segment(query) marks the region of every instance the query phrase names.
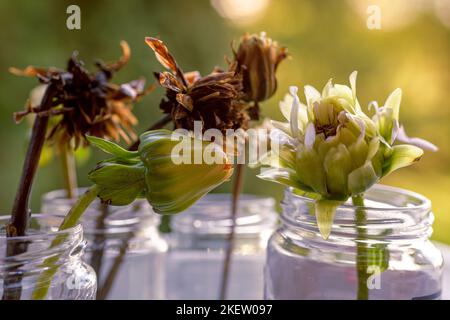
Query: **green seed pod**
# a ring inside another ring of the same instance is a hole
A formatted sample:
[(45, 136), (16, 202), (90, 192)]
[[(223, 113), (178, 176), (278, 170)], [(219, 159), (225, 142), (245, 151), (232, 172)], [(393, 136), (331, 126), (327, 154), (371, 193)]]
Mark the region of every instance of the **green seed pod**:
[[(200, 198), (225, 181), (229, 179), (233, 171), (226, 154), (219, 145), (209, 142), (196, 139), (186, 135), (177, 135), (182, 141), (175, 139), (173, 132), (166, 130), (158, 130), (145, 133), (141, 136), (141, 143), (139, 149), (140, 156), (145, 168), (145, 178), (146, 190), (145, 195), (147, 199), (157, 213), (166, 214), (181, 212), (193, 204)], [(208, 163), (208, 159), (204, 158), (205, 152), (209, 152), (214, 159)]]
[[(147, 132), (141, 136), (139, 150), (133, 152), (125, 150), (116, 144), (96, 137), (88, 137), (89, 142), (93, 145), (114, 156), (114, 157), (100, 163), (89, 175), (90, 180), (96, 184), (99, 188), (98, 196), (103, 202), (118, 206), (130, 204), (137, 198), (146, 198), (156, 213), (171, 214), (178, 213), (186, 209), (207, 193), (230, 178), (233, 170), (225, 153), (219, 145), (209, 142), (200, 140), (184, 134), (175, 134), (168, 130), (156, 130)], [(195, 162), (196, 157), (201, 157), (199, 163)]]

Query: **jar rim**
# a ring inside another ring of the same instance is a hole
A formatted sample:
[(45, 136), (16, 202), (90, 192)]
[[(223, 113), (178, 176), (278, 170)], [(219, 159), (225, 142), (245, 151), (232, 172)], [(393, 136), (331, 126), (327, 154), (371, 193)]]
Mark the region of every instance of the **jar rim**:
[(49, 191), (43, 194), (41, 198), (42, 202), (49, 201), (54, 201), (58, 203), (65, 204), (67, 204), (67, 201), (71, 201), (75, 202), (77, 200), (78, 196), (82, 195), (84, 192), (88, 190), (88, 187), (77, 187), (79, 188), (75, 188), (75, 197), (73, 198), (68, 198), (66, 194), (66, 190), (64, 189), (57, 189)]
[[(231, 219), (231, 194), (227, 193), (212, 193), (206, 195), (189, 208), (173, 218), (172, 227), (174, 231), (182, 233), (209, 234), (223, 235), (228, 234), (233, 223)], [(250, 194), (241, 194), (239, 200), (239, 209), (237, 213), (236, 226), (235, 232), (239, 235), (247, 235), (259, 233), (264, 228), (268, 226), (274, 227), (276, 222), (275, 205), (275, 199), (265, 196)]]
[[(361, 206), (357, 206), (347, 202), (340, 205), (339, 204), (339, 208), (349, 208), (353, 209), (358, 208), (362, 209), (366, 211), (371, 211), (373, 210), (385, 212), (394, 211), (398, 212), (401, 211), (422, 210), (431, 209), (431, 201), (426, 197), (420, 194), (407, 189), (391, 186), (380, 184), (376, 184), (369, 189), (368, 189), (366, 194), (370, 196), (372, 192), (381, 191), (385, 191), (394, 193), (408, 197), (415, 200), (415, 203), (411, 201), (406, 205), (402, 206), (380, 207), (373, 206), (367, 205)], [(315, 199), (303, 196), (295, 193), (293, 187), (289, 187), (285, 190), (291, 196), (301, 200), (305, 202), (313, 204), (315, 201)]]
[[(4, 233), (0, 233), (0, 238), (4, 241), (15, 241), (36, 240), (43, 237), (44, 235), (48, 236), (49, 235), (54, 236), (65, 235), (72, 236), (83, 232), (82, 224), (78, 223), (73, 227), (62, 230), (52, 231), (32, 234), (28, 234), (24, 236), (6, 237)], [(62, 222), (65, 216), (63, 215), (53, 214), (39, 213), (31, 214), (30, 219), (60, 218)], [(0, 226), (4, 226), (9, 219), (10, 219), (10, 215), (2, 215), (0, 218)]]
[[(422, 195), (405, 189), (376, 184), (365, 193), (365, 202), (370, 204), (365, 206), (353, 206), (349, 200), (345, 203), (338, 206), (334, 214), (332, 232), (330, 238), (341, 239), (356, 239), (359, 230), (365, 230), (367, 239), (376, 240), (408, 241), (408, 239), (427, 238), (431, 235), (434, 218), (431, 208), (431, 201)], [(314, 208), (315, 200), (310, 198), (295, 194), (293, 188), (286, 188), (285, 197), (281, 204), (283, 208), (281, 219), (284, 225), (312, 234), (321, 239)], [(357, 212), (365, 212), (365, 221), (362, 225), (356, 218)]]
[[(56, 264), (66, 263), (71, 259), (79, 259), (81, 251), (85, 244), (83, 237), (83, 230), (81, 224), (62, 230), (56, 230), (65, 217), (61, 215), (43, 214), (32, 214), (30, 217), (30, 228), (25, 236), (6, 237), (4, 226), (10, 218), (6, 216), (0, 217), (0, 222), (2, 225), (0, 239), (0, 269), (0, 273), (4, 272), (11, 266), (24, 265), (24, 272), (29, 274), (40, 272), (48, 267), (43, 263), (47, 258), (57, 258)], [(26, 244), (25, 250), (21, 250), (11, 255), (6, 254), (7, 252), (6, 248), (10, 245), (16, 244)], [(56, 239), (61, 240), (55, 243)]]
[[(86, 210), (80, 220), (85, 234), (118, 234), (127, 233), (140, 226), (143, 222), (147, 225), (156, 225), (158, 218), (150, 205), (146, 199), (137, 199), (130, 204), (125, 206), (118, 206), (108, 205), (108, 214), (104, 217), (102, 227), (97, 227), (97, 221), (101, 214), (101, 204), (100, 199), (96, 199)], [(46, 212), (52, 212), (54, 206), (59, 207), (69, 209), (77, 199), (67, 198), (66, 193), (64, 189), (57, 189), (45, 193), (42, 197), (42, 209)], [(82, 194), (88, 188), (84, 187), (80, 187), (75, 190), (78, 195)]]

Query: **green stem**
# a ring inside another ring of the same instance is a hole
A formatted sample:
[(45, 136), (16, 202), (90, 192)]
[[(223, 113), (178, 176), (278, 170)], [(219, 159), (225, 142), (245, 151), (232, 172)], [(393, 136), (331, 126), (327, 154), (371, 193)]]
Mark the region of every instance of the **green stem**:
[(65, 189), (67, 198), (72, 199), (76, 196), (77, 182), (75, 159), (73, 150), (69, 144), (63, 144), (59, 146), (59, 150), (61, 162), (62, 173), (64, 180)]
[[(76, 226), (80, 218), (88, 207), (96, 198), (100, 188), (95, 184), (85, 192), (77, 201), (66, 216), (58, 229), (60, 231)], [(59, 266), (56, 264), (60, 256), (58, 255), (45, 259), (42, 265), (44, 270), (39, 277), (37, 281), (37, 286), (32, 294), (32, 300), (41, 300), (46, 298), (53, 276), (56, 274)], [(64, 234), (56, 236), (49, 247), (52, 248), (59, 245), (66, 239), (67, 235)]]
[[(104, 203), (100, 203), (99, 208), (99, 216), (96, 221), (95, 229), (96, 229), (95, 235), (93, 241), (93, 249), (91, 255), (90, 265), (96, 273), (98, 277), (98, 281), (100, 281), (100, 276), (102, 273), (102, 265), (104, 253), (105, 241), (106, 241), (105, 236), (103, 232), (105, 227), (105, 220), (109, 213), (109, 206)], [(99, 295), (100, 286), (98, 284), (97, 296), (97, 300)]]
[(363, 241), (367, 239), (367, 231), (365, 227), (367, 218), (366, 213), (364, 209), (364, 197), (361, 193), (361, 195), (353, 196), (352, 199), (353, 205), (356, 206), (357, 243), (357, 247), (356, 266), (358, 279), (357, 298), (359, 300), (369, 300), (369, 295), (367, 281), (369, 276), (367, 272), (367, 268), (368, 246)]
[(234, 247), (235, 237), (236, 222), (238, 209), (239, 197), (242, 191), (243, 184), (244, 178), (244, 172), (245, 166), (242, 164), (238, 164), (236, 168), (235, 178), (233, 188), (232, 198), (231, 217), (232, 223), (230, 233), (228, 237), (228, 246), (226, 251), (225, 256), (223, 267), (222, 278), (219, 299), (221, 300), (225, 300), (227, 295), (228, 286), (230, 274), (232, 255)]
[(122, 264), (127, 253), (129, 242), (134, 236), (134, 232), (129, 232), (125, 239), (124, 239), (121, 247), (118, 254), (115, 259), (106, 276), (102, 284), (98, 286), (97, 300), (106, 300), (114, 284), (121, 265)]

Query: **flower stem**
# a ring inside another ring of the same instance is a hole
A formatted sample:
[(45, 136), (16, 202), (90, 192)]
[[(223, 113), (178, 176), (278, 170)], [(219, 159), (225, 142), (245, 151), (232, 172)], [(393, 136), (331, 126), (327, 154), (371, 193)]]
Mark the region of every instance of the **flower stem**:
[(129, 232), (126, 237), (123, 241), (122, 245), (111, 267), (110, 268), (106, 277), (102, 284), (99, 287), (97, 295), (97, 300), (105, 300), (108, 296), (111, 289), (112, 288), (121, 265), (122, 264), (127, 252), (129, 244), (129, 241), (133, 238), (134, 234), (133, 232)]
[[(93, 249), (91, 253), (90, 265), (94, 270), (99, 278), (98, 281), (100, 280), (100, 276), (102, 271), (102, 265), (104, 253), (105, 240), (105, 236), (102, 231), (105, 227), (105, 220), (109, 213), (109, 205), (102, 203), (99, 206), (99, 215), (96, 221), (95, 229), (96, 229), (95, 235), (93, 241)], [(100, 287), (97, 291), (97, 299), (99, 299), (99, 293)]]
[(356, 206), (357, 241), (357, 248), (356, 265), (358, 281), (357, 296), (357, 300), (369, 300), (369, 295), (367, 281), (368, 277), (367, 268), (368, 246), (363, 242), (367, 237), (367, 232), (365, 227), (367, 218), (366, 213), (364, 209), (364, 196), (362, 195), (352, 196), (352, 201), (354, 206)]
[[(48, 121), (48, 115), (37, 115), (33, 125), (30, 142), (28, 147), (18, 188), (16, 194), (11, 215), (11, 220), (7, 227), (6, 231), (8, 237), (15, 236), (24, 236), (28, 227), (29, 211), (29, 199), (32, 186), (39, 162), (40, 157), (46, 134)], [(39, 110), (44, 111), (49, 110), (52, 106), (53, 98), (55, 94), (55, 88), (51, 83), (47, 88), (40, 105)]]
[(67, 198), (72, 199), (76, 196), (77, 182), (75, 159), (73, 150), (69, 144), (59, 144), (59, 150), (61, 163), (62, 173), (64, 180), (65, 189)]
[[(88, 207), (96, 198), (100, 188), (95, 184), (87, 190), (76, 202), (65, 217), (58, 230), (61, 231), (76, 226), (80, 218)], [(46, 259), (41, 266), (45, 269), (40, 275), (36, 283), (40, 285), (34, 289), (32, 296), (32, 300), (42, 300), (46, 297), (53, 277), (56, 273), (59, 267), (57, 263), (60, 255), (56, 255)], [(50, 249), (62, 243), (65, 239), (67, 235), (59, 235), (51, 242)]]
[(232, 255), (234, 247), (235, 237), (236, 222), (238, 209), (239, 197), (241, 193), (244, 179), (244, 170), (245, 168), (243, 164), (238, 164), (236, 168), (236, 173), (233, 188), (232, 198), (231, 217), (232, 225), (231, 223), (230, 232), (228, 238), (228, 246), (225, 255), (221, 285), (220, 289), (220, 293), (219, 300), (226, 300), (228, 286)]
[[(46, 135), (48, 120), (48, 116), (36, 116), (32, 130), (31, 139), (27, 151), (18, 188), (16, 194), (11, 214), (11, 219), (9, 223), (6, 227), (6, 237), (16, 237), (25, 236), (28, 227), (30, 211), (29, 208), (29, 199), (32, 186), (39, 162)], [(4, 278), (3, 300), (18, 300), (21, 296), (21, 285), (22, 275), (18, 270), (21, 265), (16, 265), (7, 272), (15, 275)], [(41, 102), (39, 109), (44, 112), (52, 107), (53, 99), (56, 94), (54, 85), (50, 84), (47, 88)], [(8, 242), (6, 256), (14, 256), (26, 252), (28, 244), (20, 241)]]

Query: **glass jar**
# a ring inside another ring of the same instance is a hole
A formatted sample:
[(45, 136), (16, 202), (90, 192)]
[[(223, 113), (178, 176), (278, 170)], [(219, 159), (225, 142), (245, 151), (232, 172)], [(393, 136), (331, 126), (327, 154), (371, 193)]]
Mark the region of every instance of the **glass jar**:
[[(106, 299), (110, 300), (119, 299), (151, 300), (164, 298), (164, 277), (165, 271), (164, 266), (168, 243), (159, 235), (158, 228), (159, 219), (146, 200), (137, 200), (132, 204), (124, 207), (104, 206), (98, 201), (94, 201), (81, 218), (87, 241), (86, 253), (84, 258), (94, 269), (98, 276), (98, 284), (97, 299)], [(65, 198), (65, 190), (58, 190), (46, 194), (43, 198), (42, 211), (68, 212), (74, 200)]]
[[(228, 245), (228, 237), (232, 222), (230, 218), (231, 198), (230, 194), (208, 194), (189, 209), (173, 217), (171, 224), (170, 245), (167, 261), (166, 293), (168, 299), (218, 299), (222, 275), (225, 252)], [(230, 271), (227, 298), (232, 299), (263, 299), (263, 271), (267, 241), (275, 226), (277, 215), (274, 208), (274, 199), (242, 194), (240, 198), (233, 253)]]
[[(319, 233), (314, 214), (314, 206), (312, 200), (293, 193), (292, 189), (287, 189), (283, 202), (282, 225), (272, 236), (269, 241), (265, 274), (265, 298), (270, 299), (356, 299), (358, 289), (358, 281), (357, 260), (359, 266), (367, 267), (365, 283), (369, 299), (439, 299), (441, 294), (443, 262), (441, 253), (429, 240), (432, 230), (433, 217), (430, 201), (421, 195), (406, 190), (380, 185), (376, 185), (365, 194), (365, 207), (356, 207), (348, 203), (338, 207), (330, 237), (325, 241)], [(355, 215), (362, 210), (366, 213), (365, 222), (355, 223)]]
[[(6, 238), (5, 227), (9, 220), (9, 216), (0, 216), (0, 297), (4, 296), (6, 287), (9, 293), (16, 291), (16, 299), (29, 300), (36, 289), (48, 287), (48, 292), (45, 299), (52, 300), (90, 300), (95, 299), (96, 289), (96, 275), (92, 268), (81, 260), (86, 242), (83, 238), (83, 233), (81, 225), (61, 231), (57, 231), (58, 227), (62, 221), (63, 217), (53, 215), (35, 214), (31, 216), (30, 227), (26, 236)], [(50, 282), (39, 276), (49, 267), (43, 262), (50, 257), (58, 257), (54, 265), (58, 268)], [(22, 253), (6, 256), (7, 248), (15, 245), (22, 248)], [(51, 243), (56, 237), (65, 239), (59, 244), (51, 247)]]

